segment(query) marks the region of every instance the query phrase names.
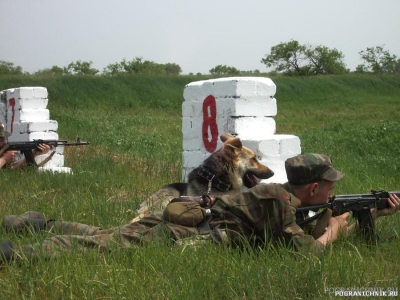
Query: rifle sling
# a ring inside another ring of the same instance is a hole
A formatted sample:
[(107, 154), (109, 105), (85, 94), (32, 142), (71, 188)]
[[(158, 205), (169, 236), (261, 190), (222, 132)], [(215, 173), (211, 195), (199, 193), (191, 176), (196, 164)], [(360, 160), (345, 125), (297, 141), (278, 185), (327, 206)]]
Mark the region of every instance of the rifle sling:
[(323, 212), (317, 213), (313, 216), (302, 220), (300, 221), (301, 220), (296, 220), (296, 224), (300, 226), (306, 225), (317, 219), (321, 214), (325, 212), (326, 211), (321, 211)]
[(56, 151), (52, 151), (52, 153), (42, 161), (38, 164), (36, 165), (39, 167), (43, 166), (44, 165), (49, 161), (51, 160), (54, 155)]

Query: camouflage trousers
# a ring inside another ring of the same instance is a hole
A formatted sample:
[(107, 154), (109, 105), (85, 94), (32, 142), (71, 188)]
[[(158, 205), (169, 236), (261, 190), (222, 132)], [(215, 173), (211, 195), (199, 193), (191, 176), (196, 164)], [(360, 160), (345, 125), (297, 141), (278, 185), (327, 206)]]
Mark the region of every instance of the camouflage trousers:
[(57, 221), (50, 223), (51, 227), (49, 231), (50, 236), (41, 242), (20, 246), (16, 251), (17, 257), (24, 257), (31, 259), (39, 256), (52, 258), (57, 257), (63, 252), (68, 251), (80, 251), (85, 252), (89, 250), (96, 250), (100, 252), (110, 251), (116, 247), (126, 248), (133, 246), (139, 246), (145, 243), (161, 243), (165, 244), (172, 243), (178, 245), (184, 245), (181, 241), (190, 240), (189, 245), (194, 240), (204, 241), (209, 240), (205, 235), (199, 238), (195, 238), (199, 233), (198, 229), (194, 227), (186, 227), (166, 222), (154, 215), (151, 215), (137, 222), (107, 229), (74, 222)]

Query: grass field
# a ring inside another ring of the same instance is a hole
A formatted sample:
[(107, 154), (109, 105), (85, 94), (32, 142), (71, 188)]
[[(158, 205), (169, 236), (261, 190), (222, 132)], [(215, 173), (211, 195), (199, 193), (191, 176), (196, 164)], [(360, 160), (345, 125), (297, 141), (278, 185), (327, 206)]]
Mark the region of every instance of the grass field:
[[(107, 228), (127, 223), (135, 216), (135, 210), (144, 197), (165, 184), (181, 180), (181, 160), (182, 148), (181, 115), (182, 95), (185, 84), (205, 78), (193, 76), (161, 77), (84, 77), (74, 76), (52, 77), (21, 76), (0, 78), (0, 90), (23, 86), (43, 86), (48, 88), (50, 119), (59, 121), (59, 138), (73, 140), (78, 135), (92, 144), (87, 147), (70, 147), (65, 152), (65, 165), (72, 168), (74, 175), (37, 173), (34, 169), (21, 172), (1, 171), (0, 176), (2, 187), (0, 205), (0, 217), (32, 210), (44, 212), (48, 217), (90, 224)], [(0, 271), (0, 299), (293, 299), (327, 299), (335, 297), (329, 292), (336, 288), (400, 288), (400, 214), (377, 220), (377, 231), (382, 237), (395, 236), (372, 247), (355, 237), (340, 238), (323, 257), (305, 256), (285, 250), (261, 249), (256, 251), (210, 246), (193, 249), (152, 245), (99, 255), (95, 253), (67, 253), (57, 260), (40, 260), (34, 264), (24, 260), (20, 265), (5, 265)], [(324, 152), (333, 158), (335, 166), (347, 175), (335, 188), (335, 194), (356, 193), (367, 193), (372, 189), (400, 190), (400, 76), (375, 76), (345, 75), (307, 78), (271, 77), (277, 86), (278, 113), (275, 119), (278, 134), (293, 134), (300, 137), (303, 152)], [(20, 236), (7, 233), (0, 229), (1, 240), (10, 239), (17, 245), (42, 241), (47, 234)]]

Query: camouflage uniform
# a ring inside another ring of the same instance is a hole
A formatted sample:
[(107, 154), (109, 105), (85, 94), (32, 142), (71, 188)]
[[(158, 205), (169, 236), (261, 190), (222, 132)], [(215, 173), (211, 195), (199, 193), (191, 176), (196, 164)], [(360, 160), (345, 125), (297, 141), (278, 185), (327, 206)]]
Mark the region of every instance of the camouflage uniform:
[(88, 225), (74, 222), (50, 221), (47, 227), (54, 235), (40, 243), (21, 246), (20, 250), (25, 257), (32, 258), (38, 255), (44, 255), (50, 257), (56, 257), (63, 251), (70, 251), (79, 247), (83, 252), (89, 249), (96, 249), (100, 251), (107, 251), (116, 246), (124, 248), (145, 243), (163, 243), (174, 242), (178, 245), (196, 245), (215, 242), (226, 242), (236, 246), (249, 245), (253, 247), (262, 246), (270, 242), (274, 245), (294, 246), (298, 250), (304, 250), (319, 253), (323, 248), (322, 244), (316, 241), (310, 235), (305, 235), (302, 229), (296, 225), (295, 208), (301, 203), (298, 199), (284, 189), (282, 185), (274, 184), (260, 184), (246, 192), (240, 193), (235, 196), (225, 196), (218, 198), (212, 209), (213, 217), (208, 223), (210, 226), (209, 230), (200, 230), (199, 228), (182, 226), (164, 221), (160, 216), (152, 215), (144, 218), (137, 222), (108, 229)]
[[(39, 253), (44, 253), (50, 256), (56, 256), (63, 250), (69, 250), (75, 245), (83, 250), (94, 248), (104, 251), (110, 249), (116, 244), (124, 248), (145, 243), (171, 241), (177, 245), (189, 245), (214, 242), (220, 243), (224, 242), (237, 246), (263, 247), (268, 244), (292, 248), (298, 251), (311, 252), (317, 255), (323, 251), (324, 246), (312, 236), (305, 233), (296, 222), (299, 218), (295, 208), (301, 206), (301, 201), (293, 195), (290, 184), (259, 184), (245, 192), (218, 197), (211, 209), (212, 216), (207, 222), (207, 227), (187, 227), (167, 222), (155, 214), (146, 217), (137, 222), (105, 230), (101, 228), (73, 222), (53, 222), (53, 229), (55, 233), (62, 233), (45, 240), (42, 244), (34, 244), (21, 247), (22, 252), (29, 257), (33, 257)], [(290, 183), (305, 184), (318, 181), (322, 179), (333, 181), (341, 179), (344, 175), (333, 168), (329, 157), (317, 154), (309, 154), (295, 157), (286, 161), (286, 169), (288, 177)]]
[(230, 242), (235, 245), (239, 245), (248, 244), (253, 247), (262, 247), (270, 243), (274, 246), (283, 246), (292, 248), (298, 251), (311, 252), (317, 254), (321, 253), (324, 248), (323, 244), (317, 241), (310, 235), (305, 234), (303, 230), (296, 223), (296, 208), (301, 205), (300, 200), (286, 190), (290, 186), (277, 184), (260, 184), (246, 191), (241, 193), (234, 197), (228, 197), (224, 196), (218, 199), (212, 208), (220, 213), (220, 218), (215, 218), (210, 222), (214, 226), (218, 226), (225, 229)]
[(186, 227), (166, 222), (162, 220), (159, 216), (151, 215), (137, 222), (108, 229), (102, 229), (102, 228), (74, 222), (54, 221), (49, 222), (47, 227), (54, 235), (40, 243), (20, 246), (21, 254), (29, 258), (33, 258), (38, 255), (44, 255), (50, 257), (56, 257), (63, 251), (70, 251), (75, 248), (79, 248), (84, 252), (89, 249), (96, 249), (101, 252), (112, 250), (115, 246), (125, 248), (134, 245), (140, 245), (144, 243), (163, 243), (198, 234), (197, 228), (193, 227)]

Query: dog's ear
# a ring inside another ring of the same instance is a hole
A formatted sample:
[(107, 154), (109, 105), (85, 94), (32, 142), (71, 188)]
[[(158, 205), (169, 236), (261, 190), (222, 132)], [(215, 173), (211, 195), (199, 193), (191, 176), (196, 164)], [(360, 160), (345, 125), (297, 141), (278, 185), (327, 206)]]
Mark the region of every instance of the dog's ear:
[(236, 157), (241, 153), (243, 145), (240, 139), (241, 138), (238, 138), (232, 137), (224, 143), (223, 148), (222, 146), (221, 150), (224, 156), (231, 158)]
[(234, 136), (230, 135), (232, 134), (226, 133), (221, 135), (220, 136), (220, 140), (225, 143), (227, 140), (234, 138)]

